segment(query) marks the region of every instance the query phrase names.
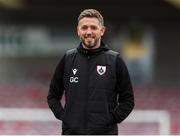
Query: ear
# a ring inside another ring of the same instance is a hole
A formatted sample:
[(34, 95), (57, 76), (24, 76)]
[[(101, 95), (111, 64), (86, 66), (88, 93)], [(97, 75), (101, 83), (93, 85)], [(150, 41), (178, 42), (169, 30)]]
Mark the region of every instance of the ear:
[(106, 27), (104, 26), (102, 26), (101, 31), (101, 36), (103, 36), (106, 30)]
[(77, 25), (77, 31), (78, 37), (80, 35), (79, 32), (79, 27)]

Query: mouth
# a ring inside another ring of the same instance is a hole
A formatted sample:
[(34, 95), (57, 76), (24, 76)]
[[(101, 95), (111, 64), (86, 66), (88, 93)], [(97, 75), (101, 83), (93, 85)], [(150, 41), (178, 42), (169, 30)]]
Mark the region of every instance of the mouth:
[(89, 37), (85, 38), (88, 40), (93, 40), (95, 38)]
[(95, 38), (93, 37), (85, 37), (85, 39), (89, 40), (93, 40)]

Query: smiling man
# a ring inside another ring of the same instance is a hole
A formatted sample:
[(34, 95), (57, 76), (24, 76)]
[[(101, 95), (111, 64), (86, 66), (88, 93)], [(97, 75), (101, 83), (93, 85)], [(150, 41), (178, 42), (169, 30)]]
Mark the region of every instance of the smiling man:
[[(93, 9), (87, 9), (82, 11), (78, 19), (77, 33), (81, 41), (78, 47), (67, 51), (64, 56), (60, 61), (51, 80), (49, 92), (47, 98), (49, 106), (56, 118), (62, 121), (62, 135), (82, 135), (86, 134), (91, 135), (91, 134), (102, 135), (108, 134), (109, 135), (118, 135), (118, 130), (117, 123), (121, 122), (129, 115), (132, 110), (134, 106), (134, 96), (132, 87), (128, 71), (126, 66), (122, 59), (118, 53), (109, 49), (107, 45), (103, 44), (102, 37), (104, 35), (105, 29), (103, 18), (101, 14), (97, 10)], [(63, 107), (60, 101), (64, 93), (65, 97), (65, 106)]]
[(93, 49), (98, 48), (100, 47), (101, 37), (101, 35), (102, 37), (105, 31), (104, 23), (102, 19), (102, 17), (103, 16), (99, 15), (99, 18), (86, 17), (86, 14), (84, 13), (82, 13), (81, 16), (80, 15), (78, 19), (79, 21), (77, 29), (78, 34), (82, 42), (82, 46), (86, 49)]

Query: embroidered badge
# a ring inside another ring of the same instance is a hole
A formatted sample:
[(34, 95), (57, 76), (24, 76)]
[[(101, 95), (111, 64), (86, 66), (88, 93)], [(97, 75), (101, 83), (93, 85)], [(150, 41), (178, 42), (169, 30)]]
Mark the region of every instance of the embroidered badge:
[(97, 72), (100, 76), (101, 75), (105, 74), (106, 70), (106, 66), (103, 66), (97, 65)]

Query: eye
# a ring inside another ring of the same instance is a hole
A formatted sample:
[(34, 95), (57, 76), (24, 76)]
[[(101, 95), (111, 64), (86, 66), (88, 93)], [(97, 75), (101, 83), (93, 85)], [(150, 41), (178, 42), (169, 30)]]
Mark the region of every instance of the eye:
[(82, 25), (81, 30), (87, 30), (89, 28), (87, 26), (83, 26)]
[(92, 31), (93, 30), (97, 30), (98, 28), (95, 26), (91, 26)]

